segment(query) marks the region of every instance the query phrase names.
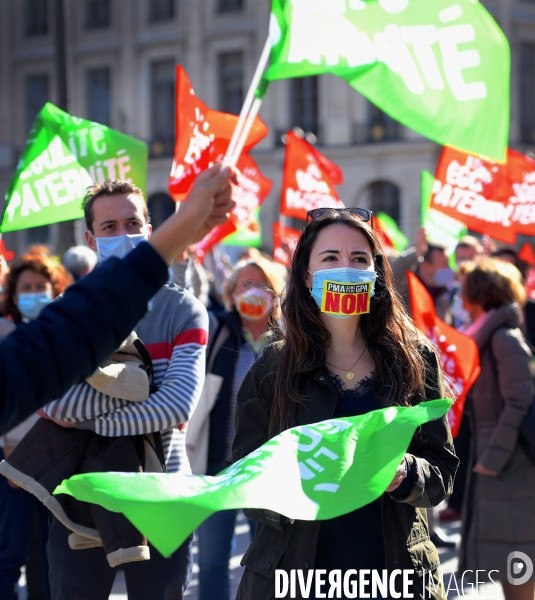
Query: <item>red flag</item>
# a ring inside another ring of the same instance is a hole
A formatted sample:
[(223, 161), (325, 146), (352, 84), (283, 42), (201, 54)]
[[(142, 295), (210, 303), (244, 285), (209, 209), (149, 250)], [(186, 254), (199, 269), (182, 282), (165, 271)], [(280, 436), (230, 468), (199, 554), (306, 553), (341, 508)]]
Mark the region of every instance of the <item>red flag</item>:
[(465, 223), (469, 228), (510, 244), (515, 242), (517, 233), (535, 235), (535, 160), (509, 149), (506, 164), (499, 164), (482, 157), (473, 156), (448, 147), (444, 147), (435, 176), (435, 182), (431, 202), (431, 207)]
[(531, 244), (526, 243), (522, 248), (519, 254), (519, 258), (527, 263), (531, 266), (535, 266), (535, 255)]
[(373, 223), (373, 227), (384, 249), (385, 248), (395, 250), (394, 244), (388, 235), (384, 230), (381, 225), (380, 220), (375, 216), (372, 217)]
[(12, 251), (6, 249), (5, 242), (3, 239), (0, 239), (0, 254), (4, 257), (7, 262), (11, 261), (15, 257), (15, 253)]
[[(196, 176), (214, 162), (214, 155), (224, 155), (228, 147), (238, 119), (237, 116), (211, 109), (196, 96), (190, 81), (183, 67), (177, 64), (176, 71), (176, 141), (174, 159), (169, 182), (169, 191), (174, 200), (184, 200)], [(267, 135), (268, 127), (257, 117), (249, 134), (243, 152), (245, 153)], [(219, 142), (216, 149), (212, 148), (215, 141)]]
[(331, 207), (340, 208), (344, 206), (339, 197), (335, 185), (343, 183), (343, 174), (340, 168), (325, 157), (305, 140), (290, 131), (287, 136), (281, 202), (281, 214), (305, 220), (307, 211), (317, 208)]
[(431, 296), (415, 274), (407, 272), (412, 313), (415, 325), (421, 331), (439, 348), (440, 358), (446, 379), (456, 396), (456, 400), (448, 414), (448, 418), (453, 436), (457, 436), (463, 411), (466, 394), (479, 375), (480, 371), (478, 349), (474, 340), (453, 328), (437, 317)]
[[(238, 184), (233, 197), (237, 204), (226, 224), (214, 228), (202, 241), (195, 245), (195, 251), (200, 260), (215, 245), (234, 232), (239, 228), (248, 228), (257, 225), (252, 220), (255, 209), (259, 207), (270, 193), (272, 186), (272, 182), (263, 176), (254, 160), (247, 154), (242, 154), (239, 159), (237, 165), (239, 171), (238, 176)], [(222, 146), (215, 141), (212, 152), (218, 161), (222, 159), (223, 155), (217, 155), (217, 148)]]
[(290, 227), (285, 226), (277, 222), (273, 224), (273, 231), (274, 261), (288, 267), (290, 266), (296, 246), (302, 233)]

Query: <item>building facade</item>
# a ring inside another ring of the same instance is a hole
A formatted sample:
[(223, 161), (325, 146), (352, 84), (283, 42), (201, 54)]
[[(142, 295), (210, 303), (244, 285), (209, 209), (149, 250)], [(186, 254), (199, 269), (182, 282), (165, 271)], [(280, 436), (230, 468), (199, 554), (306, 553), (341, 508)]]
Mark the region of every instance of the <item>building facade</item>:
[[(63, 0), (65, 59), (69, 113), (100, 122), (145, 141), (149, 144), (148, 199), (155, 226), (175, 209), (167, 191), (174, 144), (174, 83), (176, 63), (184, 65), (198, 96), (212, 108), (238, 113), (267, 36), (270, 8), (270, 0)], [(271, 248), (271, 226), (278, 218), (284, 148), (282, 137), (287, 130), (298, 126), (317, 143), (318, 148), (343, 169), (345, 180), (339, 191), (346, 205), (361, 206), (391, 214), (410, 238), (420, 223), (420, 173), (425, 169), (434, 172), (440, 147), (389, 118), (339, 78), (327, 76), (280, 81), (272, 84), (259, 113), (271, 130), (267, 138), (252, 152), (262, 171), (274, 184), (272, 193), (262, 206), (261, 217), (265, 248)], [(58, 44), (60, 30), (57, 26), (59, 0), (0, 0), (0, 193), (3, 198), (34, 117), (46, 101), (59, 103)], [(512, 56), (510, 145), (526, 153), (535, 148), (535, 0), (489, 0), (484, 3), (510, 40)], [(20, 253), (29, 243), (46, 242), (55, 250), (59, 241), (57, 225), (6, 234), (6, 245)], [(81, 240), (81, 224), (76, 224), (77, 237)]]

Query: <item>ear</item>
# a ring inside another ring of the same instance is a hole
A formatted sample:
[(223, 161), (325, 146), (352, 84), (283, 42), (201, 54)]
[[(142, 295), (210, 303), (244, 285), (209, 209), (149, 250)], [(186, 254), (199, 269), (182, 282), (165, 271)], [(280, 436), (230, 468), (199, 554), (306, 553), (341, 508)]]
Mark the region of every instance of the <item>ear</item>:
[(313, 286), (313, 276), (307, 269), (307, 272), (305, 278), (305, 284), (308, 289), (311, 289)]
[(147, 225), (147, 229), (149, 240), (152, 234), (153, 229), (151, 224), (149, 224)]
[(86, 242), (90, 249), (94, 251), (95, 252), (97, 252), (97, 245), (95, 237), (87, 230), (84, 233)]

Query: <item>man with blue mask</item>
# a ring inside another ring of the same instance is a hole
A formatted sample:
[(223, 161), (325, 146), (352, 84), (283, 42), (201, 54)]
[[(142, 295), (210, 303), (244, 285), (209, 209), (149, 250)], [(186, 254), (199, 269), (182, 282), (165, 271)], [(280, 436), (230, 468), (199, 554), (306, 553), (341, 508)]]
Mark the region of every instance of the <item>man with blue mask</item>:
[[(134, 329), (149, 351), (154, 367), (154, 383), (158, 388), (144, 403), (134, 403), (108, 414), (87, 414), (86, 406), (81, 407), (76, 385), (61, 400), (70, 414), (76, 415), (76, 427), (91, 430), (105, 437), (160, 434), (167, 472), (191, 473), (185, 449), (185, 428), (201, 393), (204, 377), (206, 344), (208, 337), (208, 317), (204, 306), (188, 291), (169, 283), (154, 296), (151, 308)], [(87, 228), (86, 239), (89, 247), (98, 254), (100, 262), (104, 263), (111, 257), (124, 257), (141, 242), (150, 238), (152, 232), (147, 207), (141, 190), (127, 181), (107, 181), (102, 184), (95, 184), (89, 191), (83, 203)], [(93, 548), (81, 551), (69, 549), (67, 540), (69, 531), (53, 517), (48, 547), (51, 565), (50, 575), (53, 600), (67, 600), (75, 597), (81, 600), (108, 600), (116, 571), (108, 565), (103, 548)], [(191, 574), (190, 538), (170, 558), (165, 559), (151, 546), (151, 559), (143, 563), (129, 563), (123, 566), (130, 599), (158, 599), (169, 597), (181, 598)]]

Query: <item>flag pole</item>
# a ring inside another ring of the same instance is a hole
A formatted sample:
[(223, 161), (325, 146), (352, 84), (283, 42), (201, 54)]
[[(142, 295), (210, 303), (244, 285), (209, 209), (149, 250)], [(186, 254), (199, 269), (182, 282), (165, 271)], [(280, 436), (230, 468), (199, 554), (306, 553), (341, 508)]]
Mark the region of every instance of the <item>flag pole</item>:
[[(255, 93), (263, 73), (269, 61), (271, 46), (270, 36), (268, 35), (252, 80), (243, 105), (231, 140), (224, 160), (224, 164), (234, 166), (240, 154), (248, 134), (252, 125), (251, 123), (241, 147), (235, 160), (232, 163), (232, 158), (235, 154), (241, 134), (247, 123), (247, 115), (258, 99), (255, 99)], [(257, 114), (260, 107), (261, 101), (257, 109)]]
[(229, 158), (230, 164), (234, 166), (237, 162), (241, 154), (246, 141), (251, 130), (262, 103), (261, 99), (255, 97), (250, 111), (246, 119), (235, 145), (233, 153)]

